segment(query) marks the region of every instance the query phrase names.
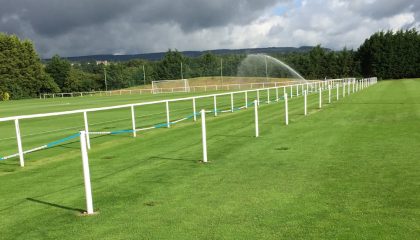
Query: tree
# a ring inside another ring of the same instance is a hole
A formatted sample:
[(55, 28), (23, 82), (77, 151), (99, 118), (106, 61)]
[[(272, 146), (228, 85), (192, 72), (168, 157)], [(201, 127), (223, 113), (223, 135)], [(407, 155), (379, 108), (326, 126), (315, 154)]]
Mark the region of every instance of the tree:
[(184, 56), (179, 52), (177, 50), (173, 51), (172, 50), (168, 50), (163, 59), (159, 63), (156, 70), (157, 71), (157, 75), (159, 79), (180, 79), (181, 77), (181, 63), (186, 60), (184, 60)]
[(88, 73), (76, 68), (71, 68), (69, 72), (69, 74), (64, 83), (62, 90), (62, 92), (70, 92), (91, 91), (96, 90), (101, 88), (102, 87), (101, 82), (101, 76), (97, 74)]
[(47, 63), (46, 70), (46, 71), (54, 80), (60, 88), (63, 88), (66, 80), (69, 77), (71, 66), (70, 62), (68, 60), (60, 58), (60, 56), (56, 55), (54, 55), (51, 60)]
[(360, 63), (361, 72), (365, 76), (376, 76), (380, 78), (395, 78), (416, 77), (420, 76), (420, 35), (415, 28), (403, 31), (401, 30), (396, 32), (390, 31), (385, 32), (381, 31), (374, 34), (364, 41), (357, 51), (357, 58)]
[(0, 33), (0, 92), (7, 93), (11, 99), (17, 99), (35, 97), (42, 93), (59, 91), (58, 87), (50, 77), (45, 72), (45, 70), (36, 52), (32, 43), (28, 40), (21, 41), (17, 36)]
[(215, 55), (210, 52), (207, 52), (201, 56), (200, 57), (198, 60), (202, 74), (201, 76), (216, 76), (220, 74), (220, 61)]

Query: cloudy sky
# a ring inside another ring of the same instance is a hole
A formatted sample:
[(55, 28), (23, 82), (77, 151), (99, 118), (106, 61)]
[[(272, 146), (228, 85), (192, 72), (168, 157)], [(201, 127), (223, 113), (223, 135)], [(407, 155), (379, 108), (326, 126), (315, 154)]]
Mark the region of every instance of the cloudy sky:
[(363, 40), (378, 30), (383, 30), (416, 27), (420, 30), (420, 1), (415, 0), (260, 0), (0, 0), (0, 31), (31, 39), (42, 57), (49, 57), (56, 53), (62, 56), (72, 56), (98, 54), (131, 54), (164, 51), (168, 49), (189, 50), (204, 50), (222, 48), (240, 48), (298, 46), (319, 44), (333, 49), (350, 48), (357, 48)]

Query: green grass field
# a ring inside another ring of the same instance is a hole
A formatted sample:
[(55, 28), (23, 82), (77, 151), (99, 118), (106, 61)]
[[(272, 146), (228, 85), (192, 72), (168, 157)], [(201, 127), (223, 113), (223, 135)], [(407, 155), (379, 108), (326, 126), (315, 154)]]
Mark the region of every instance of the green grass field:
[[(283, 102), (260, 106), (260, 138), (254, 138), (254, 113), (252, 109), (207, 118), (208, 153), (210, 164), (201, 164), (201, 126), (193, 121), (179, 123), (170, 129), (160, 129), (140, 133), (135, 139), (128, 134), (94, 137), (91, 141), (92, 149), (89, 153), (94, 205), (99, 214), (91, 216), (79, 216), (85, 207), (84, 190), (79, 141), (74, 141), (56, 147), (26, 155), (26, 166), (20, 169), (17, 158), (0, 161), (0, 239), (420, 239), (420, 129), (420, 79), (412, 80), (384, 81), (332, 103), (318, 110), (318, 94), (309, 95), (309, 116), (303, 116), (303, 100), (300, 96), (289, 101), (290, 125), (285, 127)], [(172, 95), (128, 95), (109, 97), (93, 97), (19, 101), (0, 103), (0, 117), (105, 106), (185, 96), (190, 94)], [(75, 133), (83, 128), (83, 117), (79, 115), (20, 121), (24, 149), (38, 146)], [(90, 131), (129, 129), (131, 125), (129, 109), (90, 113)], [(165, 105), (137, 107), (136, 118), (138, 128), (165, 121)], [(0, 156), (16, 153), (13, 123), (2, 122), (0, 126)], [(171, 118), (176, 119), (191, 114), (191, 102), (171, 104)], [(197, 107), (211, 110), (212, 100), (197, 101)], [(229, 97), (220, 98), (219, 108), (229, 109)], [(235, 106), (243, 105), (244, 99), (237, 97)]]

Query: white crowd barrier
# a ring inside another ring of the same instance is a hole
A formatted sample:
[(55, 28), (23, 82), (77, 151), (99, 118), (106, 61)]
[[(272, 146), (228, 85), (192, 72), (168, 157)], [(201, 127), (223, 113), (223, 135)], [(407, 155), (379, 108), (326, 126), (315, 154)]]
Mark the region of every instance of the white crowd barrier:
[[(13, 155), (6, 157), (2, 157), (0, 161), (15, 156), (19, 156), (21, 166), (24, 167), (24, 154), (35, 150), (34, 149), (25, 151), (23, 149), (19, 124), (19, 120), (55, 116), (83, 113), (84, 119), (85, 130), (68, 138), (80, 137), (81, 151), (85, 191), (86, 209), (86, 215), (94, 214), (93, 202), (88, 157), (88, 150), (91, 147), (89, 139), (89, 134), (109, 134), (112, 132), (89, 132), (89, 126), (87, 113), (92, 112), (123, 108), (131, 108), (132, 129), (133, 137), (136, 137), (136, 132), (144, 129), (136, 129), (134, 113), (136, 106), (141, 106), (161, 103), (165, 103), (166, 107), (166, 127), (170, 127), (174, 122), (170, 122), (170, 103), (180, 101), (192, 101), (194, 121), (196, 121), (197, 110), (196, 109), (196, 99), (205, 98), (213, 98), (214, 102), (214, 107), (213, 112), (217, 115), (217, 96), (230, 95), (231, 105), (230, 111), (234, 112), (234, 94), (243, 93), (248, 103), (247, 97), (249, 92), (256, 91), (257, 98), (253, 102), (255, 114), (255, 137), (259, 137), (258, 112), (258, 108), (261, 100), (259, 97), (259, 91), (267, 91), (267, 99), (266, 103), (270, 103), (270, 90), (275, 90), (276, 94), (276, 102), (279, 102), (279, 88), (283, 89), (285, 113), (285, 125), (289, 125), (288, 110), (288, 94), (286, 90), (289, 86), (277, 86), (273, 87), (259, 89), (216, 94), (158, 101), (114, 106), (61, 112), (28, 115), (0, 118), (0, 122), (13, 121), (15, 122), (17, 144), (18, 144), (18, 154)], [(343, 89), (342, 93), (344, 98), (347, 90), (347, 94), (350, 94), (350, 87), (354, 92), (365, 88), (377, 82), (377, 78), (359, 79), (339, 79), (305, 83), (301, 83), (290, 85), (290, 99), (294, 93), (299, 96), (299, 89), (304, 98), (304, 112), (307, 116), (307, 94), (310, 92), (317, 92), (319, 96), (319, 108), (322, 108), (322, 91), (328, 90), (328, 97), (330, 103), (331, 95), (331, 88), (335, 85), (337, 93), (337, 101), (339, 97), (340, 84)], [(202, 109), (200, 112), (201, 118), (203, 163), (208, 163), (207, 151), (206, 128), (206, 113), (210, 111)], [(43, 149), (48, 145), (44, 145), (36, 149)], [(119, 132), (127, 132), (125, 129)], [(248, 107), (247, 103), (244, 107)]]
[[(104, 91), (76, 92), (64, 93), (48, 93), (40, 94), (39, 99), (55, 98), (75, 97), (98, 96), (111, 96), (122, 95), (145, 94), (170, 93), (195, 92), (204, 92), (225, 91), (242, 90), (263, 88), (270, 87), (274, 87), (294, 84), (299, 81), (283, 81), (281, 82), (271, 82), (249, 83), (214, 85), (193, 86), (189, 86), (187, 92), (185, 87), (162, 88), (146, 89), (127, 89)], [(318, 80), (309, 80), (315, 82)]]
[[(196, 116), (198, 112), (195, 103), (197, 99), (209, 98), (213, 98), (214, 106), (213, 112), (216, 117), (218, 113), (217, 104), (217, 98), (221, 96), (230, 96), (231, 102), (231, 112), (234, 108), (234, 99), (236, 94), (244, 94), (245, 98), (245, 104), (242, 108), (247, 108), (248, 104), (248, 93), (256, 92), (258, 106), (261, 100), (259, 92), (263, 91), (267, 91), (267, 103), (270, 103), (270, 91), (275, 91), (276, 97), (275, 101), (279, 101), (279, 90), (283, 88), (283, 95), (287, 107), (287, 98), (293, 98), (294, 94), (298, 96), (306, 91), (306, 94), (326, 90), (330, 87), (335, 86), (336, 88), (343, 87), (343, 98), (345, 95), (345, 90), (347, 86), (349, 90), (351, 85), (354, 85), (355, 91), (362, 89), (372, 84), (376, 83), (377, 79), (373, 78), (361, 79), (357, 80), (354, 78), (348, 78), (346, 79), (335, 79), (319, 81), (302, 82), (283, 86), (277, 86), (231, 92), (227, 92), (214, 94), (188, 97), (155, 101), (120, 105), (114, 106), (85, 109), (57, 112), (36, 114), (16, 116), (0, 118), (0, 122), (14, 121), (15, 125), (18, 153), (9, 156), (1, 157), (0, 155), (0, 160), (4, 160), (9, 158), (18, 156), (22, 167), (24, 166), (24, 155), (34, 151), (33, 149), (25, 151), (22, 145), (20, 128), (19, 124), (21, 120), (76, 114), (83, 114), (84, 125), (85, 131), (87, 148), (91, 149), (88, 115), (87, 113), (117, 109), (129, 108), (131, 113), (132, 125), (131, 125), (133, 136), (136, 137), (136, 132), (157, 128), (157, 126), (148, 127), (137, 130), (134, 115), (135, 108), (141, 106), (166, 103), (166, 124), (163, 126), (169, 128), (173, 124), (189, 118), (185, 118), (174, 121), (171, 121), (170, 114), (170, 104), (174, 102), (185, 101), (192, 101), (192, 110), (194, 122), (196, 120)], [(285, 120), (288, 125), (288, 116), (286, 110)], [(48, 148), (48, 145), (44, 145), (36, 149)], [(337, 90), (337, 100), (339, 98)], [(291, 93), (289, 96), (287, 92)]]

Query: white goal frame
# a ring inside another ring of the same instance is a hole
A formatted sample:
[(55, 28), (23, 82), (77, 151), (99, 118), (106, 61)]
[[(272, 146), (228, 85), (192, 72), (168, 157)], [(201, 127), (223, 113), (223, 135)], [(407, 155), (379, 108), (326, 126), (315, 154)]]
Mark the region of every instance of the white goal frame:
[[(152, 92), (153, 94), (162, 93), (184, 92), (190, 92), (190, 88), (189, 84), (188, 79), (179, 79), (177, 80), (164, 80), (152, 81)], [(161, 87), (157, 86), (160, 84), (169, 83), (173, 84), (177, 82), (181, 82), (183, 86), (179, 87)]]

